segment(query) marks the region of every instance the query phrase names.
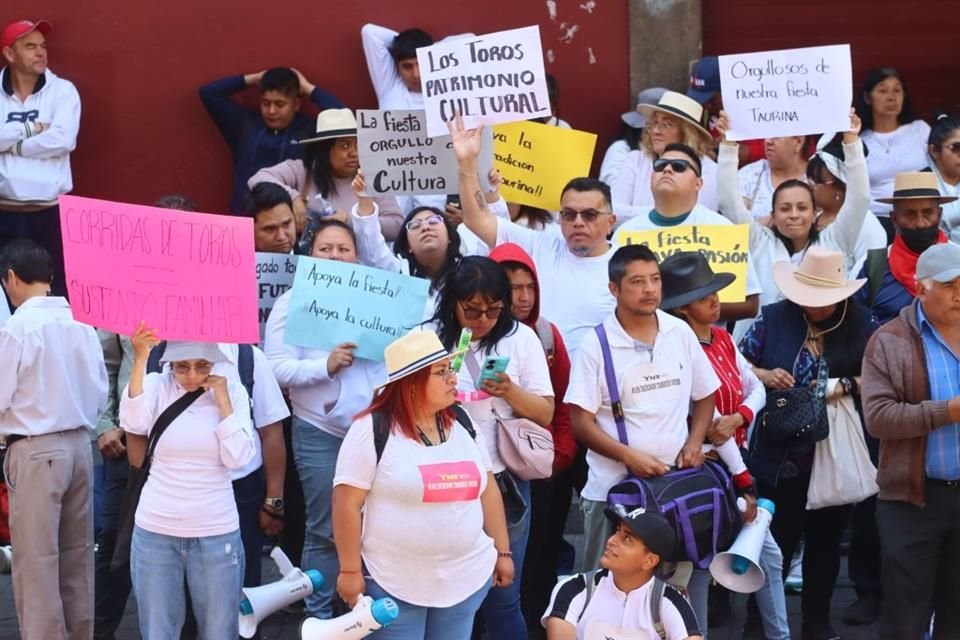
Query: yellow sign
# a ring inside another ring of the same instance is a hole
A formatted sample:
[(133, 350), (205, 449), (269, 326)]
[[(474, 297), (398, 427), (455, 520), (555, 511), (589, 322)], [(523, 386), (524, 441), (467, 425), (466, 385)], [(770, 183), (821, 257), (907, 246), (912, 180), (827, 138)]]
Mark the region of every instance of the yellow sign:
[(733, 273), (736, 277), (733, 283), (719, 292), (720, 302), (744, 302), (746, 295), (746, 282), (748, 250), (749, 226), (745, 225), (692, 225), (660, 228), (642, 231), (624, 231), (617, 234), (616, 243), (620, 246), (632, 244), (643, 244), (648, 246), (661, 262), (669, 256), (682, 251), (699, 251), (704, 255), (715, 273)]
[(595, 134), (527, 121), (520, 121), (494, 126), (494, 166), (501, 174), (503, 181), (500, 191), (505, 201), (524, 204), (552, 211), (560, 210), (561, 189), (573, 178), (588, 176), (597, 138)]

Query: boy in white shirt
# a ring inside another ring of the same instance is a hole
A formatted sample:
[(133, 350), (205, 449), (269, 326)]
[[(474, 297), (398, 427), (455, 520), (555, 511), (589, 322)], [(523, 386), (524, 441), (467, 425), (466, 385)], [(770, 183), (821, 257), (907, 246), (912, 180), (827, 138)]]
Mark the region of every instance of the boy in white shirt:
[(675, 543), (675, 534), (664, 517), (641, 508), (627, 513), (607, 509), (605, 515), (618, 528), (608, 540), (598, 571), (575, 575), (559, 582), (551, 597), (551, 601), (541, 621), (547, 632), (547, 640), (589, 640), (593, 638), (614, 638), (626, 640), (698, 640), (702, 637), (699, 624), (691, 606), (678, 591), (654, 577), (662, 556), (669, 554)]

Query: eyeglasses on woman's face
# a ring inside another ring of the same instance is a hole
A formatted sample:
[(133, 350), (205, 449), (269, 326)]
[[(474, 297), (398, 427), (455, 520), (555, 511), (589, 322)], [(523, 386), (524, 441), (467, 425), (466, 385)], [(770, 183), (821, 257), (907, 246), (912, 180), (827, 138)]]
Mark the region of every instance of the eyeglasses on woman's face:
[(503, 304), (488, 307), (483, 309), (460, 302), (459, 304), (465, 318), (472, 321), (479, 320), (483, 315), (489, 320), (496, 320), (505, 308)]
[(202, 361), (186, 361), (176, 362), (172, 364), (172, 370), (176, 373), (182, 375), (186, 375), (193, 371), (194, 371), (199, 375), (209, 375), (213, 369), (213, 364), (209, 362), (200, 360)]
[(416, 231), (424, 226), (434, 227), (443, 224), (443, 217), (437, 214), (433, 214), (425, 218), (416, 218), (409, 221), (405, 224), (405, 228), (410, 232)]

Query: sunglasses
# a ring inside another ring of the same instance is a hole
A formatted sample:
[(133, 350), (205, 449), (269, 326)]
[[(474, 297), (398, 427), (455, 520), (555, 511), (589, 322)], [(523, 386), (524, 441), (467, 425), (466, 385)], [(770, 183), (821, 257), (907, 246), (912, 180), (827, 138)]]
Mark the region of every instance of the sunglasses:
[(685, 159), (664, 159), (660, 158), (653, 161), (653, 171), (658, 173), (663, 171), (669, 166), (674, 173), (683, 173), (688, 169), (692, 170), (698, 177), (700, 175), (693, 163)]
[(203, 362), (192, 365), (187, 362), (178, 362), (172, 364), (172, 368), (175, 373), (183, 375), (189, 374), (191, 370), (195, 371), (198, 375), (207, 375), (211, 373), (213, 366), (210, 362)]
[(437, 214), (433, 214), (426, 218), (419, 218), (408, 221), (405, 225), (406, 231), (415, 231), (425, 224), (432, 227), (443, 223), (443, 217)]
[(485, 309), (480, 309), (473, 307), (469, 307), (461, 303), (460, 306), (465, 318), (472, 321), (480, 319), (483, 316), (490, 320), (496, 320), (504, 310), (504, 306), (489, 307)]
[(561, 210), (559, 213), (560, 218), (564, 221), (569, 222), (574, 222), (578, 216), (582, 218), (585, 223), (592, 223), (596, 221), (600, 215), (608, 215), (612, 212), (604, 211), (600, 211), (593, 209), (587, 209), (580, 211), (567, 208)]
[(944, 145), (944, 148), (950, 151), (955, 154), (960, 155), (960, 142), (955, 142), (949, 145)]

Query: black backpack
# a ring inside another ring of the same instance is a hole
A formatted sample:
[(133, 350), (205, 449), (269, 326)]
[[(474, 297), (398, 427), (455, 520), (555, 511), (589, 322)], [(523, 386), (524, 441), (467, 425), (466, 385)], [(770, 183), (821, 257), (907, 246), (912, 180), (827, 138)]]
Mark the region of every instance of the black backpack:
[[(247, 391), (251, 407), (251, 418), (252, 416), (253, 392), (254, 384), (254, 358), (252, 345), (247, 344), (239, 344), (239, 349), (237, 366), (241, 382)], [(158, 373), (162, 372), (161, 359), (165, 351), (167, 345), (167, 341), (162, 341), (152, 348), (149, 354), (146, 370), (147, 373)]]
[[(372, 414), (374, 437), (374, 442), (377, 464), (381, 460), (387, 441), (390, 435), (390, 427), (389, 422), (385, 420), (382, 413), (376, 412)], [(476, 432), (470, 419), (467, 413), (460, 404), (454, 404), (452, 408), (454, 412), (456, 421), (464, 428), (473, 440), (476, 440)]]

